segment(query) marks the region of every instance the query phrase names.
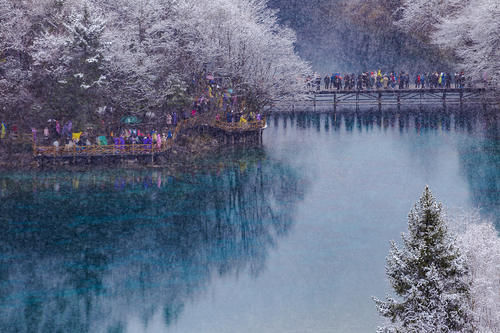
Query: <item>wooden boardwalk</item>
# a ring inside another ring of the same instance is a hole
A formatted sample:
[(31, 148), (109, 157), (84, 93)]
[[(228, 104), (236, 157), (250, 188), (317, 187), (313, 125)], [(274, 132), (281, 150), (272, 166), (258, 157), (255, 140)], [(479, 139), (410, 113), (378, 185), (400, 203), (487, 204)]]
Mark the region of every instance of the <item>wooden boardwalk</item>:
[[(36, 145), (33, 141), (33, 154), (35, 158), (40, 161), (49, 160), (67, 160), (75, 162), (78, 160), (83, 160), (90, 161), (96, 158), (116, 158), (121, 159), (150, 158), (154, 160), (155, 156), (168, 153), (174, 147), (175, 141), (182, 129), (199, 126), (199, 119), (193, 118), (178, 123), (172, 137), (159, 147), (155, 144), (125, 144), (77, 146), (44, 146)], [(252, 136), (260, 141), (262, 137), (262, 131), (266, 125), (265, 119), (260, 121), (231, 123), (220, 121), (215, 121), (207, 126), (225, 136), (230, 137), (231, 142), (249, 142)], [(223, 140), (228, 143), (228, 138)]]
[(406, 89), (389, 88), (387, 89), (351, 90), (330, 90), (312, 91), (306, 94), (304, 98), (296, 104), (304, 103), (307, 105), (313, 104), (314, 106), (327, 104), (332, 106), (351, 105), (357, 106), (364, 105), (400, 105), (404, 104), (425, 105), (438, 105), (443, 104), (460, 105), (468, 103), (495, 103), (494, 99), (488, 98), (492, 91), (484, 88), (454, 88), (444, 89), (440, 88)]
[(167, 139), (167, 144), (163, 143), (159, 148), (156, 144), (128, 144), (98, 145), (84, 145), (82, 146), (74, 145), (70, 147), (66, 146), (41, 146), (33, 142), (33, 154), (34, 158), (40, 161), (50, 159), (73, 160), (73, 161), (85, 159), (89, 161), (95, 158), (102, 158), (107, 157), (125, 159), (150, 156), (152, 160), (158, 155), (168, 152), (174, 146), (174, 140), (178, 135), (183, 125), (177, 125), (172, 138)]
[(166, 152), (172, 146), (169, 144), (159, 147), (151, 144), (129, 144), (127, 145), (101, 145), (79, 146), (66, 147), (44, 146), (34, 146), (34, 156), (38, 157), (42, 156), (55, 158), (74, 157), (91, 157), (114, 156), (128, 157), (133, 156), (156, 154)]

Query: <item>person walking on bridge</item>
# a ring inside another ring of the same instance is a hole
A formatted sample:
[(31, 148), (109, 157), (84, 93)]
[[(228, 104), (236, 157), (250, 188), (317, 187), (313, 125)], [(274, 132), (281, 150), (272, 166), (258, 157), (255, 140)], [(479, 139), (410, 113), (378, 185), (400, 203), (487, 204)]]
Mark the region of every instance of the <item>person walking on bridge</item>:
[(317, 92), (318, 91), (320, 91), (321, 85), (321, 78), (319, 74), (317, 74), (315, 80), (315, 84)]
[(405, 78), (404, 77), (404, 71), (399, 74), (398, 82), (399, 80), (399, 89), (404, 89)]
[(330, 77), (327, 75), (329, 74), (325, 75), (324, 79), (325, 89), (328, 90), (329, 90), (330, 86)]
[(445, 76), (445, 85), (446, 89), (452, 88), (451, 87), (451, 75), (450, 73), (446, 73)]

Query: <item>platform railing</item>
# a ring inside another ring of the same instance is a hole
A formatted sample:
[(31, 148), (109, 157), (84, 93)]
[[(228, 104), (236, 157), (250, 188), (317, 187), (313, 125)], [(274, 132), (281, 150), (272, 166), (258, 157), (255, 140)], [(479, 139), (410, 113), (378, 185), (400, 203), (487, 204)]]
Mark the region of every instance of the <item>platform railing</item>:
[(73, 156), (102, 156), (137, 155), (146, 155), (164, 152), (173, 146), (172, 139), (168, 139), (167, 143), (163, 144), (159, 147), (155, 144), (120, 144), (110, 145), (68, 146), (61, 146), (57, 147), (53, 146), (34, 146), (34, 155), (37, 156), (58, 157)]
[(229, 122), (222, 120), (216, 120), (215, 123), (215, 127), (225, 130), (232, 131), (246, 131), (257, 130), (265, 128), (266, 124), (266, 120), (264, 117), (263, 119), (258, 121), (236, 122)]

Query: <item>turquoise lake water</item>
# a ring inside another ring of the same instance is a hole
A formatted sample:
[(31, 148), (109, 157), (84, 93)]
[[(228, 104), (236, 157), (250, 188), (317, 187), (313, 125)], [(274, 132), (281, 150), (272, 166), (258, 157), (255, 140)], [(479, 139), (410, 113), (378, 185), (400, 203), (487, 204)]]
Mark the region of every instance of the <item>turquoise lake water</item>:
[(484, 219), (491, 219), (500, 230), (500, 169), (499, 120), (496, 113), (469, 109), (461, 112), (439, 110), (394, 112), (342, 112), (322, 114), (300, 113), (270, 117), (262, 147), (240, 147), (222, 151), (180, 172), (172, 173), (165, 169), (129, 169), (76, 171), (0, 172), (0, 332), (374, 332), (379, 321), (371, 296), (383, 297), (389, 290), (383, 273), (390, 240), (397, 240), (406, 229), (408, 212), (428, 184), (435, 195), (450, 211), (478, 209)]

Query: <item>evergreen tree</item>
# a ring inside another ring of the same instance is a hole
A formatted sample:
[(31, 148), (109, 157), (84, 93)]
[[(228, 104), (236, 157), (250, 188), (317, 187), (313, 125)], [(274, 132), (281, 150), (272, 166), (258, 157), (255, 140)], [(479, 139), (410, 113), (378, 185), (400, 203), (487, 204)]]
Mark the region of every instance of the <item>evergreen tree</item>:
[(390, 320), (387, 324), (379, 328), (379, 332), (469, 332), (473, 331), (470, 307), (470, 287), (467, 282), (468, 270), (464, 259), (449, 234), (443, 216), (441, 204), (436, 202), (427, 186), (419, 201), (410, 212), (408, 218), (408, 234), (402, 234), (403, 247), (399, 248), (393, 241), (391, 245), (391, 249), (387, 259), (386, 272), (392, 287), (399, 298), (387, 297), (385, 301), (374, 299), (380, 314)]

